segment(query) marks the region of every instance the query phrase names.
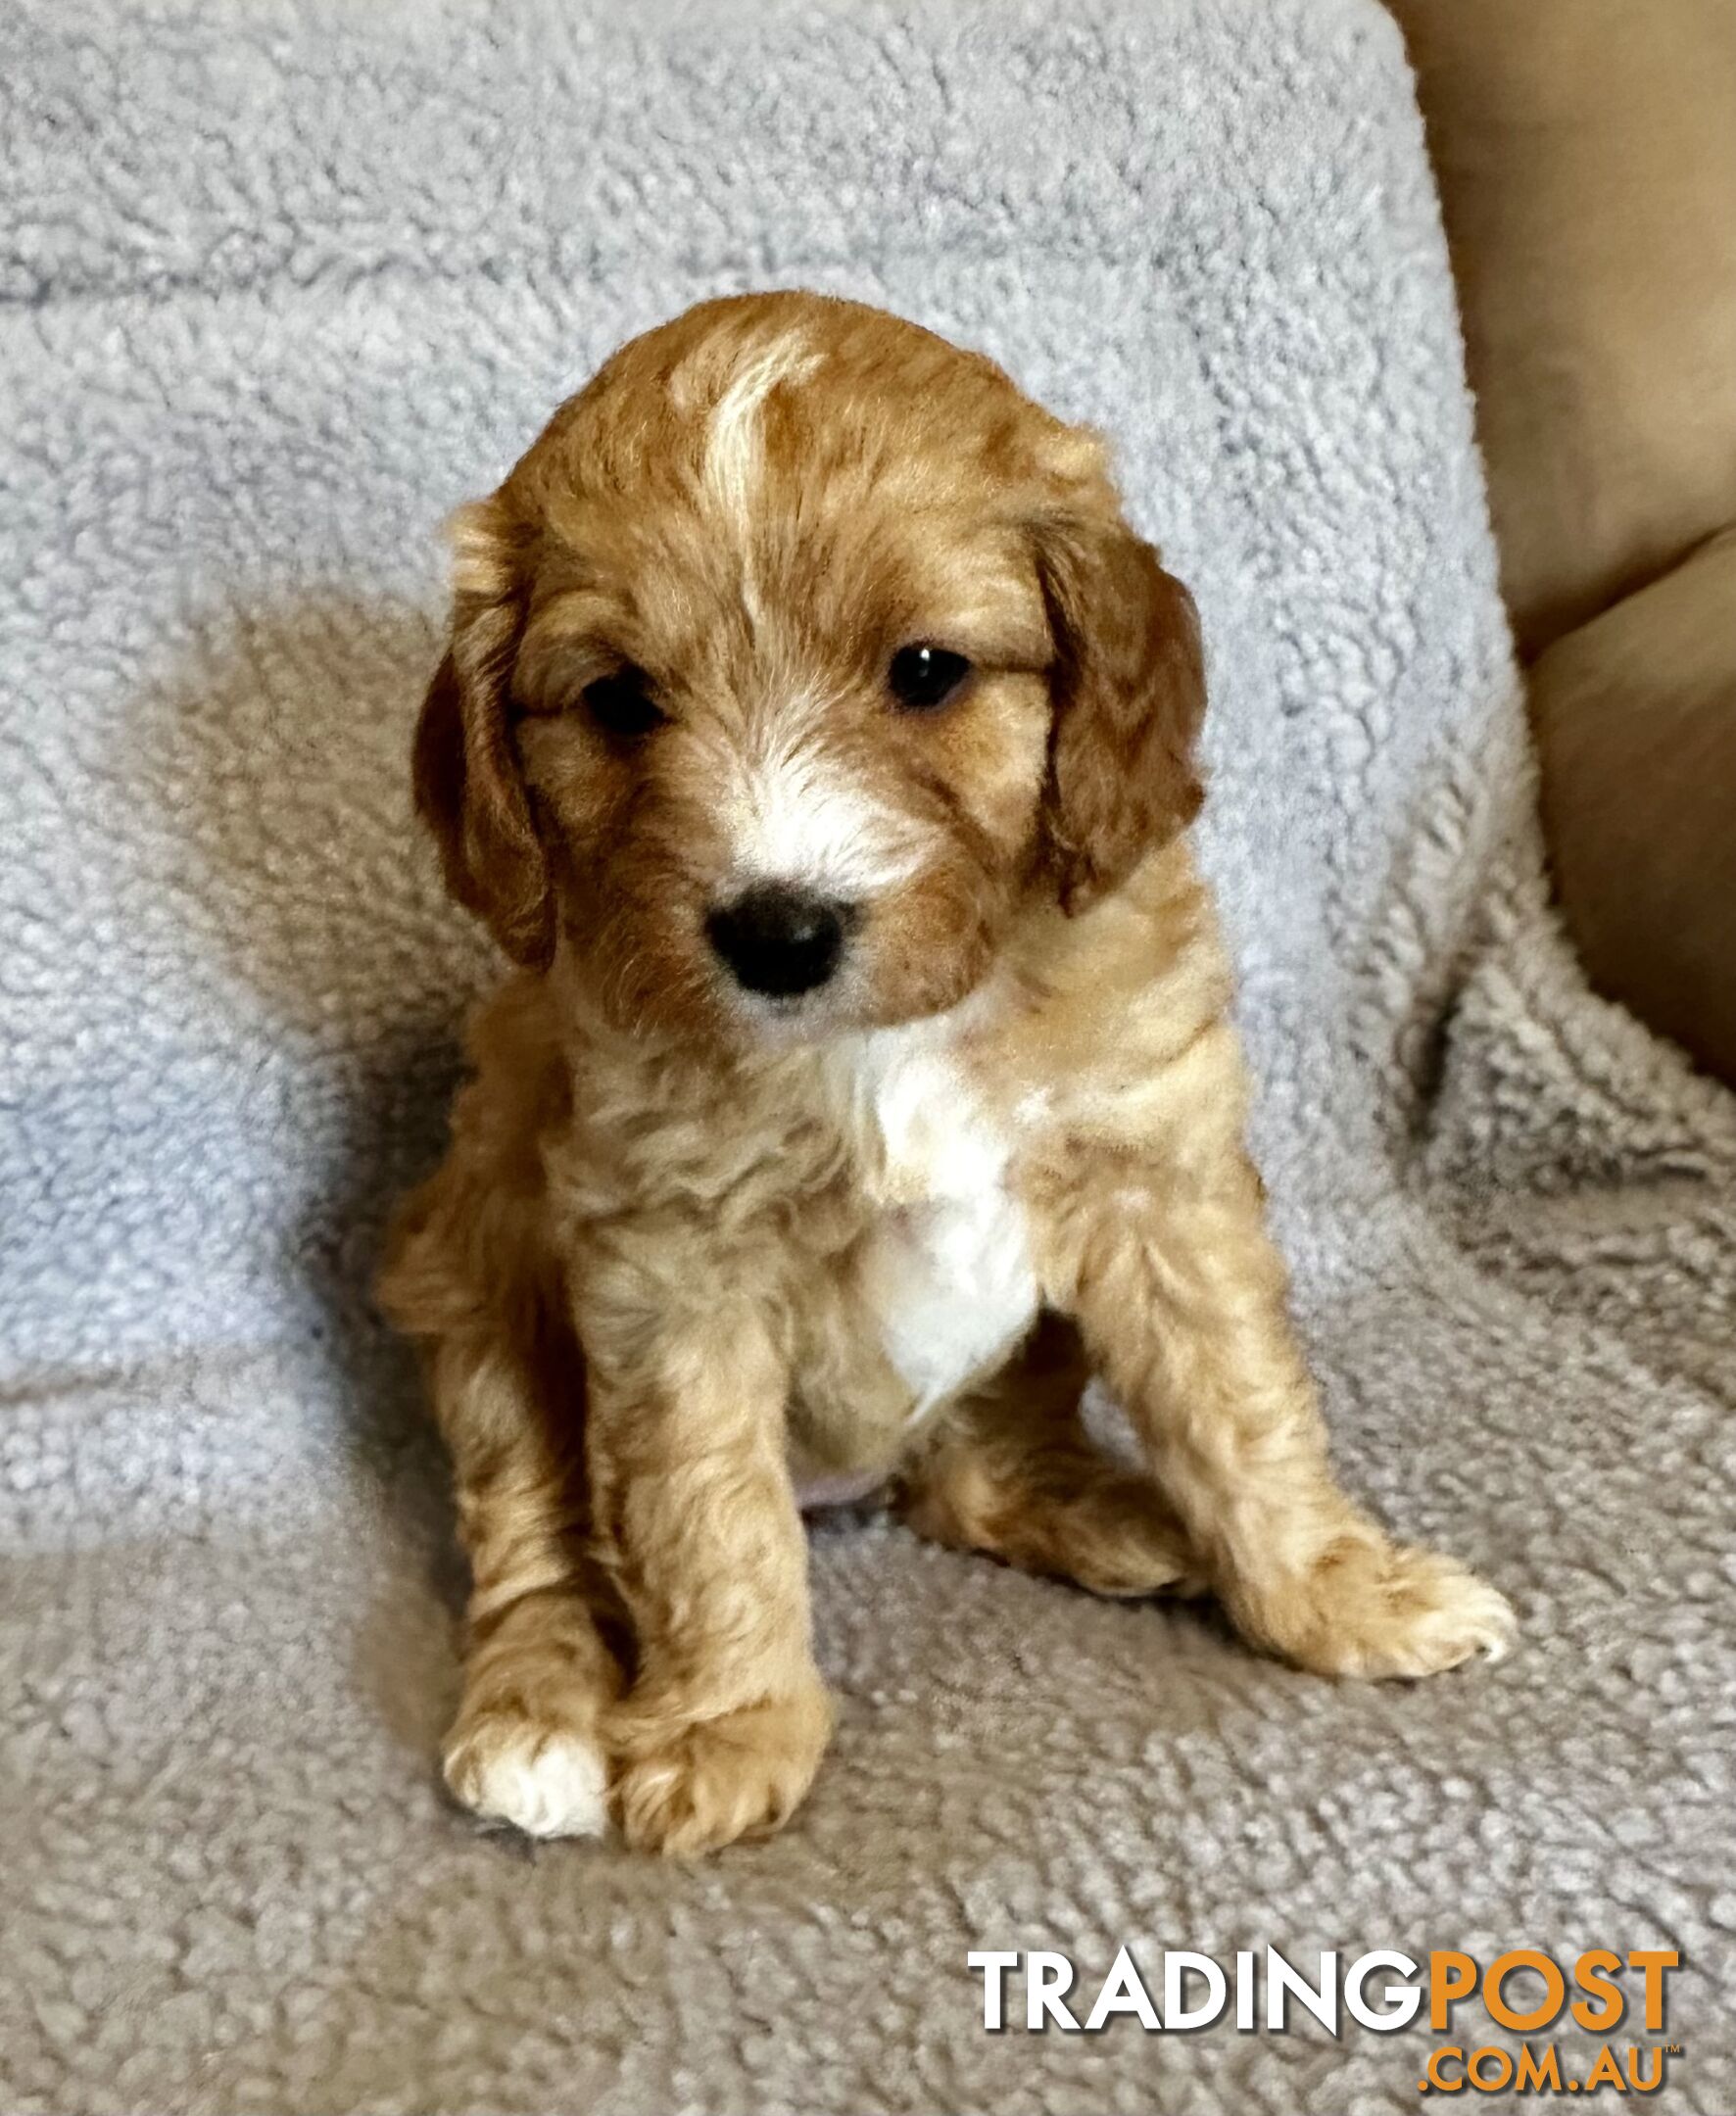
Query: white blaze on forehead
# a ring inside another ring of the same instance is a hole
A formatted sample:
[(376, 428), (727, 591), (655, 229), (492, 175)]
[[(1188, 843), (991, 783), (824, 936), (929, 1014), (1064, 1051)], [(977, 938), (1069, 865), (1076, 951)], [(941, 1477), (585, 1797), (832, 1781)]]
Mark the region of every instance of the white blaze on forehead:
[[(779, 712), (777, 724), (730, 759), (719, 803), (733, 880), (739, 887), (785, 882), (853, 901), (892, 886), (914, 874), (922, 859), (919, 827), (873, 797), (804, 737), (819, 715), (815, 701), (796, 698)], [(755, 346), (744, 356), (709, 412), (703, 465), (704, 484), (746, 537), (752, 527), (764, 458), (763, 412), (767, 398), (781, 385), (802, 383), (825, 360), (796, 329)], [(759, 592), (749, 563), (745, 566), (741, 593), (757, 621)]]
[(842, 766), (796, 742), (769, 743), (734, 759), (719, 808), (733, 871), (741, 885), (789, 882), (852, 901), (895, 885), (917, 871), (922, 855), (920, 828), (853, 784)]
[(746, 524), (750, 515), (762, 459), (763, 441), (761, 416), (766, 398), (782, 383), (802, 381), (819, 365), (821, 356), (809, 349), (799, 332), (790, 332), (755, 350), (744, 360), (714, 406), (708, 422), (704, 467), (706, 484), (740, 523)]

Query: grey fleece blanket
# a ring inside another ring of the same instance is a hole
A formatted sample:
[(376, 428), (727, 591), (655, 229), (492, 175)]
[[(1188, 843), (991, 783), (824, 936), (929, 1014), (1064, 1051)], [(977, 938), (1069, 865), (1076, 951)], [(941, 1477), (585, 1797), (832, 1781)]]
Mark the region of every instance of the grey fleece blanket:
[[(10, 2111), (988, 2111), (1343, 2112), (1413, 2108), (1431, 2034), (1321, 2029), (1050, 2032), (986, 2033), (972, 1948), (1068, 1952), (1087, 2002), (1123, 1941), (1156, 1985), (1163, 1950), (1340, 1952), (1678, 1948), (1665, 2107), (1733, 2110), (1731, 1333), (1736, 1108), (1582, 986), (1545, 910), (1522, 716), (1501, 614), (1437, 216), (1399, 40), (1372, 0), (876, 0), (844, 8), (291, 0), (14, 0), (0, 28), (0, 1327), (4, 1341), (0, 1715), (0, 2105)], [(842, 1702), (836, 1752), (789, 1834), (694, 1868), (481, 1835), (441, 1799), (430, 1760), (455, 1690), (451, 1522), (408, 1361), (370, 1317), (365, 1288), (384, 1201), (436, 1152), (460, 1009), (491, 969), (410, 830), (406, 742), (442, 618), (441, 516), (496, 480), (550, 409), (623, 336), (710, 291), (784, 282), (851, 292), (989, 349), (1054, 406), (1114, 432), (1134, 512), (1199, 593), (1212, 654), (1214, 793), (1200, 836), (1238, 951), (1263, 1161), (1346, 1479), (1399, 1528), (1461, 1553), (1516, 1599), (1524, 1639), (1510, 1661), (1415, 1688), (1336, 1688), (1253, 1659), (1199, 1611), (1111, 1605), (924, 1546), (872, 1514), (827, 1519), (813, 1536), (819, 1654)]]

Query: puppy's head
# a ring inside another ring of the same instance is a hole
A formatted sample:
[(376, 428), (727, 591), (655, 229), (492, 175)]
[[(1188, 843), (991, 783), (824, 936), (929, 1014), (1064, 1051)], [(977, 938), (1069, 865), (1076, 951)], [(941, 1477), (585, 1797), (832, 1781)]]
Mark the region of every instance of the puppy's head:
[(1124, 522), (1097, 439), (1050, 418), (989, 362), (875, 310), (793, 293), (712, 302), (627, 345), (555, 417), (498, 493), (457, 518), (453, 637), (423, 708), (414, 757), (418, 804), (441, 843), (449, 886), (520, 963), (546, 964), (561, 945), (615, 1022), (737, 1043), (900, 1022), (950, 1006), (985, 977), (1009, 921), (1036, 890), (1082, 910), (1191, 819), (1201, 796), (1191, 758), (1204, 697), (1192, 601)]

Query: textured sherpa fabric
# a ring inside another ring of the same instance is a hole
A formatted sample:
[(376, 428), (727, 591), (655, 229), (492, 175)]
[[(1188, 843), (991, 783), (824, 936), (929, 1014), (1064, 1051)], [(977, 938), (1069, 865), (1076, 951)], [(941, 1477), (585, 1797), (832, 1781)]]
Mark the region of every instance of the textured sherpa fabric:
[[(1443, 250), (1399, 39), (1371, 0), (1021, 0), (699, 7), (13, 0), (0, 30), (0, 1271), (5, 1371), (0, 1718), (0, 2108), (24, 2111), (1097, 2112), (1288, 2116), (1411, 2109), (1429, 2032), (1343, 2031), (986, 2035), (970, 1948), (1064, 1949), (1092, 1990), (1124, 1940), (1149, 1970), (1164, 1948), (1401, 1950), (1679, 1947), (1666, 2108), (1736, 2110), (1730, 1993), (1736, 1563), (1730, 1501), (1734, 1106), (1584, 988), (1544, 911), (1521, 717), (1501, 615)], [(1198, 591), (1212, 653), (1214, 795), (1200, 836), (1240, 957), (1261, 1152), (1346, 1479), (1399, 1528), (1459, 1552), (1515, 1597), (1524, 1636), (1510, 1661), (1417, 1687), (1339, 1688), (1253, 1659), (1200, 1612), (1111, 1605), (929, 1548), (871, 1515), (829, 1519), (813, 1539), (819, 1655), (842, 1702), (838, 1742), (810, 1803), (782, 1839), (683, 1871), (594, 1846), (527, 1847), (479, 1833), (439, 1796), (431, 1760), (455, 1692), (451, 1521), (410, 1370), (364, 1297), (384, 1199), (437, 1151), (460, 1008), (491, 969), (410, 828), (406, 745), (442, 618), (440, 518), (496, 480), (555, 403), (623, 336), (713, 291), (790, 282), (849, 291), (989, 350), (1045, 400), (1115, 433), (1133, 511)]]

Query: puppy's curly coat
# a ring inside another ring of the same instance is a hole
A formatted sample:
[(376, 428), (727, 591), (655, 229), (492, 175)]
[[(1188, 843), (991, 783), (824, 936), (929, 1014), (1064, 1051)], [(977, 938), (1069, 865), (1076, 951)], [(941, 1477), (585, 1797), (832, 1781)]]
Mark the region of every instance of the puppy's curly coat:
[[(1098, 438), (1046, 415), (989, 362), (870, 308), (794, 292), (711, 302), (624, 347), (555, 418), (496, 494), (457, 519), (453, 634), (419, 722), (414, 778), (451, 888), (520, 967), (479, 1013), (446, 1164), (404, 1207), (381, 1288), (387, 1312), (423, 1344), (473, 1571), (463, 1700), (444, 1758), (459, 1801), (537, 1835), (595, 1833), (612, 1811), (633, 1843), (695, 1852), (781, 1824), (810, 1786), (831, 1722), (810, 1646), (799, 1487), (891, 1488), (923, 1532), (1118, 1596), (1211, 1589), (1251, 1642), (1328, 1674), (1422, 1675), (1505, 1645), (1512, 1621), (1502, 1599), (1447, 1559), (1393, 1544), (1338, 1492), (1243, 1138), (1244, 1087), (1224, 951), (1183, 834), (1202, 797), (1191, 758), (1205, 695), (1192, 601), (1124, 521)], [(1100, 1455), (1078, 1417), (1089, 1371), (1127, 1410), (1149, 1467)]]

